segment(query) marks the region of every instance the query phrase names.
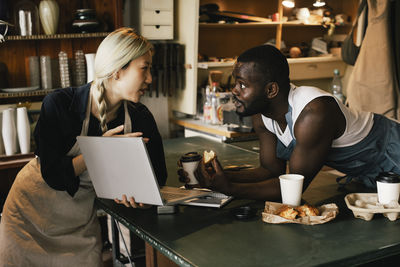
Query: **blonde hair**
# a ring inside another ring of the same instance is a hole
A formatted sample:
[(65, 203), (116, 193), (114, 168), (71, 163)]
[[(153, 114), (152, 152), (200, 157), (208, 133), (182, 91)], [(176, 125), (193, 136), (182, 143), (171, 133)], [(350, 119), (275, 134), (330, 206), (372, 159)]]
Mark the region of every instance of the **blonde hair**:
[(109, 34), (100, 44), (96, 53), (94, 65), (95, 72), (93, 81), (91, 86), (93, 93), (93, 99), (98, 108), (101, 128), (103, 133), (107, 131), (106, 118), (107, 105), (105, 99), (105, 92), (108, 88), (108, 81), (113, 75), (113, 74), (122, 69), (127, 67), (131, 61), (142, 56), (152, 50), (152, 45), (143, 36), (139, 35), (131, 28), (124, 27), (116, 30)]

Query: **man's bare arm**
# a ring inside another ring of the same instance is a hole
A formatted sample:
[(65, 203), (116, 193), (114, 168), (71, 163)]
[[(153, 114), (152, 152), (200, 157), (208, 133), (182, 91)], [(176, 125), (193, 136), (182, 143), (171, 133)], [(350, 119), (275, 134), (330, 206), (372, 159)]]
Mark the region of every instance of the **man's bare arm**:
[(259, 139), (260, 153), (259, 157), (260, 159), (260, 166), (256, 168), (238, 171), (226, 171), (225, 174), (229, 178), (231, 182), (241, 183), (245, 183), (260, 182), (277, 176), (285, 172), (286, 166), (286, 161), (276, 158), (276, 137), (270, 132), (266, 129), (262, 121), (261, 116), (262, 115), (258, 114), (253, 116), (253, 127), (257, 134)]
[(292, 173), (298, 173), (305, 176), (303, 189), (305, 190), (312, 180), (321, 169), (325, 163), (332, 145), (333, 140), (338, 137), (343, 133), (345, 126), (345, 118), (334, 99), (330, 97), (320, 97), (310, 102), (301, 113), (296, 122), (294, 130), (294, 134), (296, 138), (296, 145), (289, 162), (289, 171)]

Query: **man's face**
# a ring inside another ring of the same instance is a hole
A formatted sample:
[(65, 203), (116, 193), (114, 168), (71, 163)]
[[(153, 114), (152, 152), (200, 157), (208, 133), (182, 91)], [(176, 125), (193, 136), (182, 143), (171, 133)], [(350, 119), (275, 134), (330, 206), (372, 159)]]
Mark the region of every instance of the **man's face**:
[(261, 81), (261, 74), (256, 71), (254, 67), (254, 63), (250, 62), (246, 63), (238, 62), (234, 65), (233, 76), (235, 79), (235, 86), (232, 90), (235, 105), (237, 114), (241, 116), (248, 116), (260, 113), (267, 108), (267, 98), (264, 92), (264, 88)]

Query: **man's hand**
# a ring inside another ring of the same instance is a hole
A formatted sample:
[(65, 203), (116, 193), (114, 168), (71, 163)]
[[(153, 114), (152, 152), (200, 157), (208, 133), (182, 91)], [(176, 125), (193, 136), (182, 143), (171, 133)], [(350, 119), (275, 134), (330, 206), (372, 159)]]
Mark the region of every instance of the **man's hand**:
[(205, 165), (203, 161), (200, 162), (197, 168), (194, 173), (201, 186), (223, 193), (229, 193), (230, 183), (228, 179), (225, 175), (223, 170), (216, 156), (211, 162), (211, 165)]

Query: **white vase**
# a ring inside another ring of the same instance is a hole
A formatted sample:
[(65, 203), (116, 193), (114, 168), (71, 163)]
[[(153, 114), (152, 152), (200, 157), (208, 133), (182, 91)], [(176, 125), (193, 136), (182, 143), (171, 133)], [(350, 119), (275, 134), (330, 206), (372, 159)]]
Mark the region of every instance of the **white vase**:
[(87, 73), (87, 83), (93, 81), (94, 77), (94, 67), (95, 53), (87, 53), (89, 54), (85, 54), (86, 61)]
[(39, 4), (39, 10), (40, 20), (44, 31), (46, 35), (51, 35), (56, 33), (58, 25), (59, 15), (59, 8), (58, 3), (54, 0), (41, 0)]
[(17, 108), (17, 132), (19, 144), (20, 149), (22, 154), (26, 154), (30, 152), (30, 125), (27, 113), (27, 111), (26, 107), (19, 107), (21, 108)]
[(2, 114), (0, 114), (0, 155), (1, 155), (5, 154), (4, 145), (3, 139), (2, 136)]
[(10, 108), (3, 111), (2, 130), (2, 134), (4, 145), (6, 155), (14, 155), (17, 151), (17, 134), (15, 125), (14, 114), (13, 109)]

